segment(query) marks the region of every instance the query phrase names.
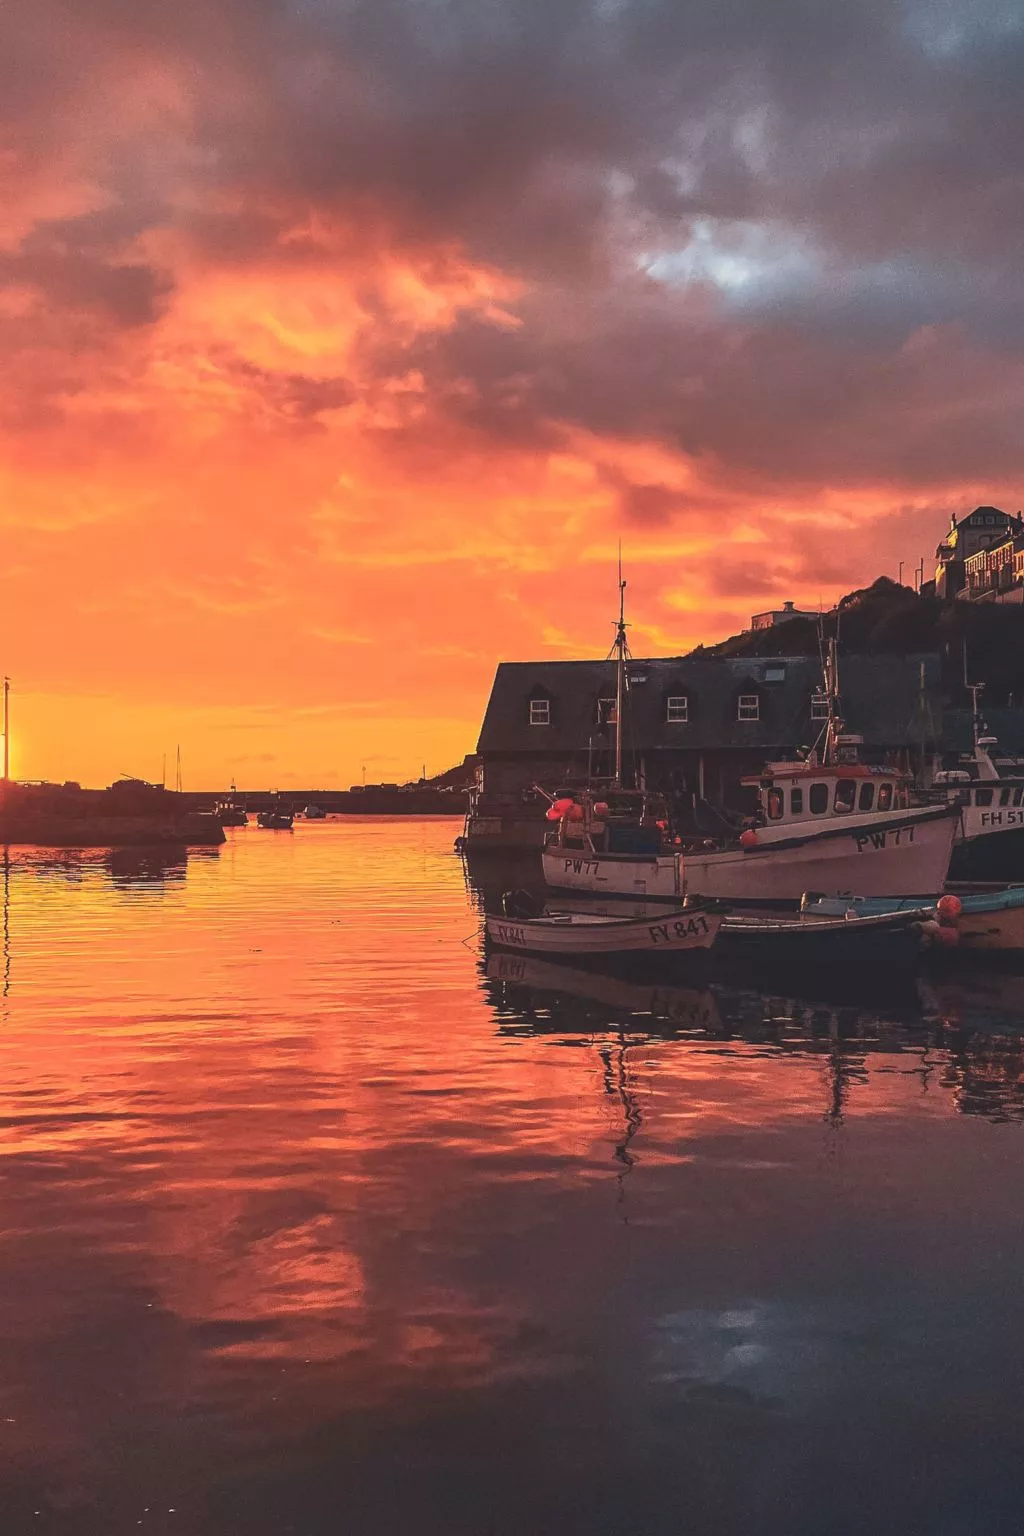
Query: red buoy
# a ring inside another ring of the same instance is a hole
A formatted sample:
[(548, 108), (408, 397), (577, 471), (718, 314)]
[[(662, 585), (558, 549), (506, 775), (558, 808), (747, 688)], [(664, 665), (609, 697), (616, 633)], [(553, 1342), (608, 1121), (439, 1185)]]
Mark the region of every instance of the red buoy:
[(955, 894), (945, 894), (938, 900), (936, 909), (940, 917), (954, 919), (960, 916), (962, 912), (962, 902)]
[(742, 847), (751, 848), (757, 846), (758, 840), (756, 831), (752, 828), (748, 828), (741, 833), (739, 841)]

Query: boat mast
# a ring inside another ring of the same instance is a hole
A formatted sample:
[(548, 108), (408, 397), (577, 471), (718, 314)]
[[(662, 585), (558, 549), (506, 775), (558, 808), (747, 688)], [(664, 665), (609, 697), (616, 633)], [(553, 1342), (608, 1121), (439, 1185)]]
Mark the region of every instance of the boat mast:
[(621, 546), (620, 542), (618, 569), (618, 578), (620, 609), (616, 629), (615, 649), (617, 662), (616, 685), (615, 758), (614, 788), (622, 789), (623, 720), (625, 685), (625, 664), (627, 653), (626, 626), (624, 618), (624, 597), (626, 582), (622, 577)]
[(4, 740), (3, 759), (3, 781), (5, 785), (9, 780), (10, 755), (9, 750), (9, 706), (10, 678), (5, 675), (3, 681), (3, 736)]

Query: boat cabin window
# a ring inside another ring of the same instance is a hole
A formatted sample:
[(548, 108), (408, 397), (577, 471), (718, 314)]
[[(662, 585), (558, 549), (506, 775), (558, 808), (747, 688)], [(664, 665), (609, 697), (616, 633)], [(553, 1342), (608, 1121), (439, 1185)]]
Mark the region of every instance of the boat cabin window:
[(790, 795), (790, 808), (792, 816), (802, 814), (803, 810), (803, 789), (799, 786), (791, 788)]
[(893, 798), (893, 785), (889, 782), (884, 782), (878, 786), (877, 805), (877, 810), (882, 811), (888, 811), (892, 808)]
[(758, 693), (744, 693), (738, 695), (737, 704), (737, 720), (759, 722), (759, 707), (760, 699)]
[(1013, 805), (1018, 808), (1022, 802), (1022, 794), (1024, 794), (1024, 790), (1019, 785), (1014, 791), (1013, 800)]
[(534, 726), (546, 726), (550, 724), (550, 700), (542, 698), (534, 698), (529, 701), (529, 725)]
[(766, 799), (767, 805), (767, 814), (770, 819), (780, 819), (784, 812), (784, 798), (783, 791), (776, 786), (768, 790)]
[(1010, 796), (1011, 792), (1010, 787), (1006, 786), (1000, 792), (1000, 796), (999, 803), (1002, 808), (1010, 804)]
[(846, 814), (853, 810), (855, 805), (857, 788), (855, 779), (839, 779), (836, 783), (834, 795), (833, 807), (835, 814)]
[(812, 721), (820, 721), (827, 720), (829, 715), (829, 703), (827, 694), (820, 690), (816, 690), (811, 696), (810, 711), (810, 717)]
[(975, 804), (979, 807), (986, 807), (991, 806), (993, 798), (993, 789), (989, 786), (975, 788)]
[(809, 808), (812, 814), (817, 815), (825, 814), (828, 810), (829, 796), (827, 784), (821, 783), (811, 785), (809, 793)]
[(875, 787), (874, 783), (870, 781), (866, 781), (861, 785), (858, 798), (858, 809), (863, 812), (872, 810), (874, 799)]
[(599, 698), (597, 702), (597, 724), (602, 726), (616, 723), (616, 698)]
[(685, 695), (668, 696), (666, 702), (666, 722), (671, 723), (688, 723), (689, 697)]

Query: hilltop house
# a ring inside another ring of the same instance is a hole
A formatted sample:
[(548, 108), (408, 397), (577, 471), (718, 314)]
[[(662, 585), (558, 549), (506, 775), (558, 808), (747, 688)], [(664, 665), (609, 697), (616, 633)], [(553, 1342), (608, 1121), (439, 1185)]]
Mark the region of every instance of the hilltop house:
[(1020, 514), (1014, 517), (992, 506), (979, 506), (958, 522), (955, 514), (952, 515), (950, 528), (938, 546), (936, 552), (935, 596), (948, 599), (960, 595), (973, 597), (979, 589), (977, 583), (973, 589), (968, 582), (969, 572), (977, 576), (988, 568), (983, 562), (979, 567), (978, 556), (984, 562), (990, 549), (1024, 535)]
[(816, 612), (796, 609), (793, 600), (786, 600), (781, 609), (766, 611), (752, 616), (751, 623), (751, 629), (755, 631), (772, 628), (794, 619), (817, 620), (820, 615)]

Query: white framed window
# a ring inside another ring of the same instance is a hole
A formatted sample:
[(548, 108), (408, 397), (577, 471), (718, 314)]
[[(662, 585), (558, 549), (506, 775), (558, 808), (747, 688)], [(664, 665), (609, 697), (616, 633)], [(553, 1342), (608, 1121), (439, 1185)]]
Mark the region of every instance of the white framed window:
[(602, 726), (617, 723), (616, 701), (614, 697), (598, 698), (597, 707), (597, 724)]
[(529, 725), (534, 726), (550, 726), (550, 700), (542, 698), (534, 698), (529, 701)]
[(829, 712), (827, 695), (821, 690), (817, 690), (811, 695), (810, 708), (810, 717), (812, 721), (822, 721), (827, 720)]
[(737, 721), (759, 722), (760, 714), (759, 710), (760, 700), (758, 693), (746, 693), (738, 695), (737, 704)]
[(666, 723), (688, 723), (689, 715), (689, 699), (687, 694), (668, 696), (666, 700)]

